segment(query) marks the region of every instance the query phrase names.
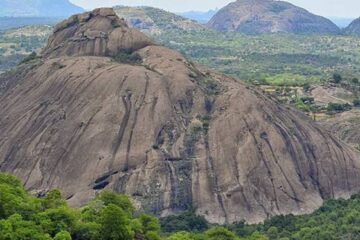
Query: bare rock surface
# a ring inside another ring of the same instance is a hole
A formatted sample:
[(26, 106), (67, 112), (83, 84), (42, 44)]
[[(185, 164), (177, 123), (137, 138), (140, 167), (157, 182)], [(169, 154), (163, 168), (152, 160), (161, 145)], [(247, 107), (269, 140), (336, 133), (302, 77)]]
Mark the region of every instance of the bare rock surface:
[[(0, 170), (13, 173), (22, 179), (27, 189), (35, 193), (43, 193), (53, 188), (59, 188), (72, 205), (78, 206), (88, 202), (100, 189), (108, 189), (129, 195), (139, 209), (163, 216), (180, 212), (192, 205), (197, 212), (212, 222), (222, 223), (245, 220), (251, 224), (279, 214), (300, 214), (313, 211), (321, 205), (324, 199), (346, 197), (360, 190), (360, 161), (358, 153), (332, 136), (304, 115), (288, 107), (280, 105), (257, 91), (234, 79), (197, 67), (177, 52), (153, 44), (141, 33), (129, 28), (108, 9), (98, 9), (93, 12), (75, 16), (58, 26), (45, 49), (43, 58), (21, 65), (17, 70), (0, 75)], [(142, 60), (117, 62), (112, 57), (120, 53), (125, 46), (131, 49), (130, 56), (136, 55)], [(101, 43), (97, 49), (93, 47), (97, 40)], [(107, 37), (101, 38), (100, 32), (105, 32)]]
[(128, 27), (124, 19), (119, 19), (112, 9), (103, 8), (73, 16), (55, 26), (54, 34), (50, 38), (48, 43), (43, 52), (44, 57), (73, 56), (115, 56), (121, 51), (131, 52), (142, 48), (152, 44), (151, 40), (138, 31)]
[(277, 32), (298, 33), (334, 34), (340, 33), (340, 29), (336, 25), (326, 18), (312, 14), (306, 10), (284, 1), (268, 0), (237, 0), (224, 7), (209, 21), (208, 26), (220, 31), (227, 31), (240, 32), (250, 34), (275, 33)]
[(342, 112), (344, 113), (339, 113), (330, 118), (325, 119), (321, 121), (321, 124), (329, 130), (334, 135), (356, 148), (360, 151), (360, 108), (355, 108), (350, 111)]
[(311, 90), (311, 96), (315, 98), (314, 99), (315, 103), (319, 105), (329, 105), (327, 104), (332, 103), (347, 104), (345, 103), (351, 104), (352, 100), (353, 98), (354, 100), (354, 95), (352, 92), (340, 87), (334, 86), (317, 86), (312, 89)]

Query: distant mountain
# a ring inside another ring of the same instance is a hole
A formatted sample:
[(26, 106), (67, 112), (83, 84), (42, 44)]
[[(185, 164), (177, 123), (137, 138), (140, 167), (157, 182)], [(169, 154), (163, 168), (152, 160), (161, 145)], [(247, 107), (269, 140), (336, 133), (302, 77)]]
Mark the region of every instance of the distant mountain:
[(130, 26), (139, 30), (146, 33), (155, 34), (159, 34), (165, 31), (174, 30), (181, 30), (185, 31), (200, 30), (204, 29), (206, 27), (194, 21), (175, 14), (166, 11), (161, 9), (150, 7), (137, 7), (115, 6), (114, 10), (118, 16), (125, 19)]
[(336, 17), (329, 17), (329, 19), (339, 27), (341, 28), (345, 28), (345, 27), (349, 26), (349, 24), (355, 19), (353, 18)]
[(205, 24), (206, 23), (218, 12), (217, 8), (216, 10), (210, 10), (206, 12), (196, 11), (192, 11), (180, 13), (178, 13), (179, 15), (184, 17), (190, 19), (197, 21), (197, 22)]
[(22, 27), (32, 25), (48, 25), (52, 26), (55, 25), (63, 19), (62, 17), (0, 17), (0, 31), (10, 29)]
[(360, 35), (360, 18), (355, 19), (353, 22), (351, 22), (349, 26), (344, 30), (345, 34), (354, 35)]
[(0, 17), (67, 17), (74, 14), (79, 13), (84, 11), (84, 9), (73, 4), (67, 0), (0, 0)]
[(326, 18), (312, 14), (306, 10), (284, 1), (264, 0), (238, 0), (238, 1), (231, 3), (223, 8), (209, 21), (208, 26), (217, 30), (224, 31), (229, 31), (240, 32), (250, 34), (273, 33), (279, 32), (296, 33), (308, 33), (331, 34), (336, 34), (340, 32), (340, 30), (336, 25)]

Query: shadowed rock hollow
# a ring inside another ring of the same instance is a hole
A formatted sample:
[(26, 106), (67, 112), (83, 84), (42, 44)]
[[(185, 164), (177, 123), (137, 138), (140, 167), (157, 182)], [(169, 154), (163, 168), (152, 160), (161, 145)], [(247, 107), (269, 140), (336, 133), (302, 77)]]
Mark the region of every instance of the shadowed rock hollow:
[(360, 162), (358, 156), (348, 147), (324, 131), (305, 116), (287, 107), (279, 105), (259, 92), (236, 80), (195, 66), (177, 52), (153, 44), (142, 34), (128, 27), (109, 9), (99, 9), (89, 13), (75, 16), (57, 26), (45, 49), (43, 58), (22, 65), (16, 70), (0, 76), (0, 170), (15, 174), (22, 179), (27, 189), (40, 195), (52, 188), (60, 188), (71, 205), (81, 205), (93, 197), (96, 192), (104, 188), (128, 194), (140, 209), (163, 216), (181, 211), (192, 205), (197, 212), (213, 222), (233, 222), (245, 219), (249, 222), (258, 222), (276, 214), (303, 213), (312, 211), (320, 206), (324, 199), (350, 196), (360, 189)]

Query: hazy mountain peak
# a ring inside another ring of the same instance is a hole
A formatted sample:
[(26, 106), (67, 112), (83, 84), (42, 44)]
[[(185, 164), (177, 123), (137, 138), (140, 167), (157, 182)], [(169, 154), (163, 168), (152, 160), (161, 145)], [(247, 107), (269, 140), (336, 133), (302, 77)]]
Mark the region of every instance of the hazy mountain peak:
[(84, 11), (84, 9), (73, 4), (68, 0), (0, 0), (0, 17), (8, 16), (11, 17), (30, 17), (28, 16), (35, 17), (33, 16), (40, 17), (67, 17), (74, 14), (79, 13)]

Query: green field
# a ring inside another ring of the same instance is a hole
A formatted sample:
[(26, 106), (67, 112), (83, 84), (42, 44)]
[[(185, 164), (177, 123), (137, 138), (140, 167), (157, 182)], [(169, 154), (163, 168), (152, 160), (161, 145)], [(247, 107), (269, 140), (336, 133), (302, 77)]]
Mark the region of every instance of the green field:
[(275, 34), (252, 36), (235, 33), (220, 33), (207, 30), (194, 32), (169, 32), (153, 37), (157, 42), (180, 51), (195, 62), (202, 64), (211, 68), (249, 82), (256, 82), (261, 84), (284, 85), (301, 85), (308, 83), (325, 82), (329, 80), (334, 73), (340, 73), (344, 78), (349, 80), (360, 77), (360, 38), (347, 36), (334, 36)]

